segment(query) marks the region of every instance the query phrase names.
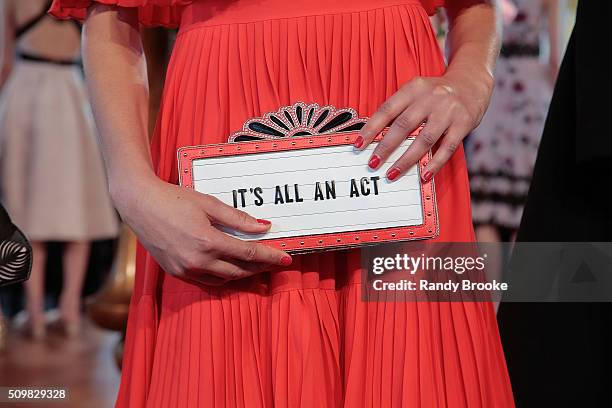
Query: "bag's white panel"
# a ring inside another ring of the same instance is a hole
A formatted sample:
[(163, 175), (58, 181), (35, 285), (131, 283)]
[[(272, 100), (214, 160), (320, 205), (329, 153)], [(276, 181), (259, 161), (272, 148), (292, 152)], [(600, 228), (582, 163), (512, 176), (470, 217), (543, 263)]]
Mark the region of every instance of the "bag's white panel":
[[(385, 172), (401, 155), (414, 139), (406, 139), (387, 162), (374, 172), (366, 165), (376, 144), (370, 145), (366, 150), (358, 152), (350, 145), (333, 146), (319, 148), (197, 159), (193, 161), (194, 190), (215, 196), (227, 204), (243, 210), (255, 217), (270, 220), (273, 224), (271, 230), (265, 235), (247, 235), (234, 232), (230, 233), (245, 239), (280, 238), (419, 225), (423, 224), (423, 213), (420, 180), (416, 165), (400, 179), (391, 183), (386, 180)], [(327, 195), (326, 181), (330, 187), (333, 180), (335, 187), (335, 200)], [(314, 200), (318, 181), (323, 199)], [(243, 207), (241, 194), (233, 191), (246, 188)], [(351, 197), (351, 185), (358, 192)], [(262, 189), (258, 196), (256, 188)], [(276, 200), (279, 193), (282, 201)]]

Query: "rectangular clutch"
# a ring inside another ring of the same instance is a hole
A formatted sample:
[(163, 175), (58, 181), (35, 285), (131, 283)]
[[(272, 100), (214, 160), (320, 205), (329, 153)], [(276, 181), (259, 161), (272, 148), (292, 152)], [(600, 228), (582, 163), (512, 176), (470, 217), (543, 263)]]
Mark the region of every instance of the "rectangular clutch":
[(251, 235), (228, 230), (226, 232), (242, 239), (253, 240), (293, 253), (346, 248), (379, 243), (434, 238), (439, 232), (433, 181), (423, 182), (420, 173), (432, 154), (424, 157), (397, 181), (389, 182), (385, 176), (386, 171), (414, 140), (415, 135), (409, 136), (387, 161), (378, 170), (371, 170), (367, 165), (369, 157), (384, 132), (363, 151), (357, 151), (352, 145), (359, 132), (344, 133), (186, 147), (178, 149), (179, 179), (183, 187), (214, 196), (229, 205), (245, 211), (254, 217), (271, 221), (273, 226), (267, 234)]

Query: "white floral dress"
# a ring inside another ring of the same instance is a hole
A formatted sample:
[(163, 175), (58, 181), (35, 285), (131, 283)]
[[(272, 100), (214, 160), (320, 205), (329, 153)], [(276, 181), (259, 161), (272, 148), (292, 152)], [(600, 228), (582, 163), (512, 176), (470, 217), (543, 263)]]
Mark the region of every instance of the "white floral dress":
[(540, 51), (540, 34), (544, 25), (542, 2), (535, 0), (513, 0), (518, 10), (513, 21), (504, 28), (502, 52), (495, 73), (496, 82), (490, 106), (479, 127), (467, 138), (466, 145), (472, 202), (474, 224), (489, 224), (516, 230), (520, 223), (548, 107), (552, 94), (552, 88), (547, 64), (542, 62)]

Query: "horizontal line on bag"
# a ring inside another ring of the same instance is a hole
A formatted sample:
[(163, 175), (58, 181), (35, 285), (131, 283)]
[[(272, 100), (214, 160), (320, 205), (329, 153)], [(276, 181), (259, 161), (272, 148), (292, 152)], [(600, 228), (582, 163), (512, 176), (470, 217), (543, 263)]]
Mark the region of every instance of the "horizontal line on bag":
[[(389, 223), (404, 222), (420, 221), (422, 218), (413, 218), (409, 219), (404, 219), (384, 221), (380, 221), (368, 223), (349, 224), (341, 225), (318, 227), (312, 228), (308, 228), (293, 230), (282, 230), (270, 232), (266, 237), (275, 238), (271, 235), (282, 233), (290, 233), (307, 231), (318, 230), (324, 230), (334, 228), (340, 228), (360, 226), (369, 225), (373, 225)], [(247, 237), (257, 235), (255, 234), (245, 234), (239, 233), (235, 236), (243, 236)], [(411, 225), (405, 225), (408, 226), (413, 226)]]
[[(292, 170), (274, 172), (262, 173), (251, 174), (247, 175), (227, 176), (218, 177), (204, 178), (194, 179), (195, 182), (200, 181), (204, 181), (222, 179), (228, 179), (245, 177), (258, 176), (262, 176), (280, 174), (286, 173), (288, 171), (292, 173), (308, 171), (312, 171), (325, 170), (345, 168), (358, 167), (362, 167), (365, 165), (360, 163), (356, 164), (344, 166), (323, 167), (304, 169), (299, 170), (291, 169)], [(413, 172), (407, 173), (404, 175), (414, 175), (414, 170)]]
[(287, 215), (283, 216), (271, 217), (267, 217), (268, 220), (277, 219), (285, 219), (295, 217), (317, 215), (328, 214), (332, 214), (352, 212), (358, 211), (379, 210), (393, 208), (398, 208), (418, 206), (422, 204), (420, 203), (409, 204), (395, 205), (369, 208), (365, 209), (354, 209), (333, 211), (319, 212), (314, 213), (294, 214)]

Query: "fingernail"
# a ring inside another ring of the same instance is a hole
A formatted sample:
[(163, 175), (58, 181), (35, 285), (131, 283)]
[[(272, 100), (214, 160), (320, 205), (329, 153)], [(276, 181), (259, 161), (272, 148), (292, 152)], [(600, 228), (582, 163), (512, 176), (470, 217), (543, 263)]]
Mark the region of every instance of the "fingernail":
[(397, 168), (391, 168), (387, 173), (387, 179), (391, 181), (395, 180), (400, 174), (400, 170)]
[(283, 256), (280, 261), (280, 265), (283, 266), (287, 266), (291, 265), (292, 262), (292, 258), (289, 256)]
[(364, 142), (364, 138), (362, 136), (358, 136), (355, 141), (353, 145), (356, 148), (360, 148), (362, 147)]
[(371, 169), (375, 169), (379, 166), (380, 162), (380, 157), (377, 155), (372, 155), (368, 163), (368, 165)]
[(424, 182), (429, 182), (433, 176), (433, 172), (432, 171), (428, 171), (424, 173), (422, 177)]
[(271, 225), (271, 222), (267, 220), (263, 219), (257, 219), (256, 221), (260, 224), (267, 225)]

